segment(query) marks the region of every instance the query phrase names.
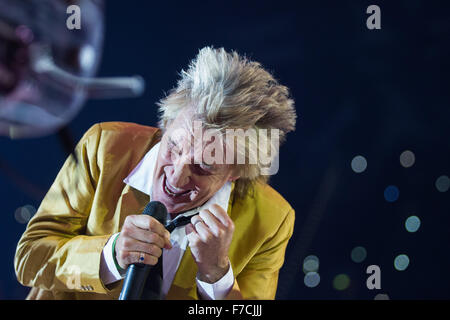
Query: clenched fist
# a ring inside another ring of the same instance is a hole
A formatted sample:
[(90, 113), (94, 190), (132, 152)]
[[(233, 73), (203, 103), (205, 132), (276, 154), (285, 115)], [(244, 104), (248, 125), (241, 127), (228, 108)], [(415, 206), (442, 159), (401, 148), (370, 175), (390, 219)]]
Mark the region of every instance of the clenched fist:
[(210, 283), (214, 283), (223, 277), (227, 272), (229, 268), (229, 263), (228, 252), (234, 232), (234, 224), (223, 208), (216, 204), (207, 209), (201, 210), (199, 215), (194, 216), (191, 220), (191, 224), (186, 225), (186, 232), (188, 239), (191, 252), (198, 267), (198, 276), (199, 280)]
[(121, 268), (126, 269), (129, 264), (138, 263), (142, 263), (150, 265), (155, 265), (162, 253), (162, 248), (171, 249), (170, 234), (161, 223), (150, 215), (131, 215), (126, 217), (125, 221), (116, 243), (115, 252), (116, 258), (118, 263)]

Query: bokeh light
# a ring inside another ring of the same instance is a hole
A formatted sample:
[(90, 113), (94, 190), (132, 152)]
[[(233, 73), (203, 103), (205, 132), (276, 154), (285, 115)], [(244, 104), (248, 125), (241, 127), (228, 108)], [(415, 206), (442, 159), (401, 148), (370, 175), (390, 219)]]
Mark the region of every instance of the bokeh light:
[(312, 288), (317, 286), (320, 282), (320, 275), (316, 272), (307, 272), (304, 278), (304, 284), (308, 287)]
[(403, 167), (407, 168), (413, 166), (415, 162), (415, 157), (414, 153), (408, 150), (405, 151), (400, 154), (400, 162)]
[(351, 258), (355, 263), (359, 263), (363, 262), (366, 258), (367, 256), (367, 252), (365, 248), (361, 246), (356, 246), (351, 252)]
[(411, 216), (407, 218), (405, 222), (405, 227), (408, 232), (416, 232), (419, 228), (421, 224), (421, 223), (420, 219), (416, 216)]
[(333, 286), (336, 290), (340, 291), (344, 290), (348, 288), (350, 284), (350, 279), (348, 275), (344, 274), (340, 274), (336, 276), (335, 277), (333, 280)]
[(17, 222), (23, 224), (27, 224), (28, 222), (33, 216), (36, 212), (36, 208), (34, 206), (30, 205), (26, 205), (16, 209), (14, 213), (14, 217)]
[(438, 191), (441, 192), (446, 192), (449, 190), (450, 186), (450, 179), (448, 176), (444, 175), (439, 177), (438, 177), (435, 183), (435, 185)]
[(410, 261), (408, 256), (405, 254), (401, 254), (397, 256), (394, 261), (394, 266), (396, 270), (400, 271), (404, 271), (408, 266)]
[(313, 255), (308, 255), (304, 260), (303, 265), (303, 269), (304, 273), (313, 272), (314, 272), (318, 271), (319, 267), (319, 259), (317, 256)]
[(396, 186), (392, 185), (391, 185), (387, 187), (384, 192), (384, 197), (386, 201), (390, 202), (394, 202), (398, 200), (399, 196), (399, 190)]
[(367, 166), (367, 160), (362, 156), (358, 155), (353, 158), (351, 162), (351, 167), (354, 172), (359, 173), (360, 173), (366, 170)]

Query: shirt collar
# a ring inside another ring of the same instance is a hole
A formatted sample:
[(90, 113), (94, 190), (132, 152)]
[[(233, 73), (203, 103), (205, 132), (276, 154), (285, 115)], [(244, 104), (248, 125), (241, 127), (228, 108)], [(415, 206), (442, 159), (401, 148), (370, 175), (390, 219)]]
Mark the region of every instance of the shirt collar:
[[(159, 142), (149, 150), (144, 157), (125, 179), (123, 181), (127, 184), (136, 189), (150, 196), (152, 189), (152, 184), (156, 162), (161, 143)], [(231, 182), (228, 181), (206, 202), (202, 205), (196, 208), (192, 209), (177, 216), (191, 216), (215, 203), (226, 210), (228, 209), (228, 204), (231, 192)], [(170, 217), (168, 214), (168, 221), (170, 221)]]

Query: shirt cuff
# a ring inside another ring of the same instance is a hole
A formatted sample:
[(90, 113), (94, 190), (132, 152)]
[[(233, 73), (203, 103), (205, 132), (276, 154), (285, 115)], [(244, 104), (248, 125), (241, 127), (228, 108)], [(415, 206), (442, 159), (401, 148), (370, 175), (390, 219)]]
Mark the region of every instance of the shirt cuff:
[(198, 279), (198, 276), (196, 279), (197, 286), (200, 297), (205, 300), (220, 300), (225, 298), (232, 288), (234, 284), (234, 276), (232, 268), (230, 262), (228, 271), (223, 277), (216, 282), (211, 284), (211, 283), (204, 282)]
[(100, 278), (105, 285), (118, 281), (124, 278), (126, 272), (120, 272), (117, 268), (114, 261), (113, 252), (113, 244), (115, 240), (119, 235), (119, 232), (110, 237), (108, 241), (104, 247), (102, 251), (100, 267)]

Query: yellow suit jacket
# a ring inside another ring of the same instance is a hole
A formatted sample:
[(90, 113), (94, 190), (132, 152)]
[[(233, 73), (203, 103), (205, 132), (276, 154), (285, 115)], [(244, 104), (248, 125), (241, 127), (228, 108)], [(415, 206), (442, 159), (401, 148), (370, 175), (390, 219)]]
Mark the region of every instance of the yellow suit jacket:
[[(77, 161), (71, 156), (67, 159), (37, 211), (29, 223), (17, 246), (14, 263), (17, 279), (23, 285), (32, 287), (27, 299), (118, 299), (122, 285), (122, 281), (106, 287), (99, 278), (101, 251), (111, 235), (121, 230), (125, 217), (132, 214), (139, 214), (150, 200), (149, 196), (127, 185), (123, 181), (144, 156), (162, 137), (159, 129), (130, 123), (118, 122), (95, 124), (83, 136), (75, 150)], [(235, 277), (234, 287), (227, 298), (270, 299), (275, 298), (279, 270), (283, 264), (286, 246), (292, 234), (294, 225), (294, 210), (279, 194), (268, 185), (258, 184), (252, 194), (240, 199), (231, 194), (228, 212), (235, 224), (234, 236), (229, 251), (229, 256)], [(166, 299), (197, 299), (196, 281), (197, 265), (187, 247)]]

